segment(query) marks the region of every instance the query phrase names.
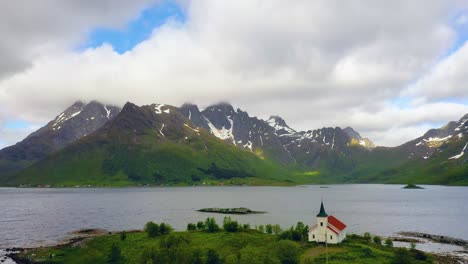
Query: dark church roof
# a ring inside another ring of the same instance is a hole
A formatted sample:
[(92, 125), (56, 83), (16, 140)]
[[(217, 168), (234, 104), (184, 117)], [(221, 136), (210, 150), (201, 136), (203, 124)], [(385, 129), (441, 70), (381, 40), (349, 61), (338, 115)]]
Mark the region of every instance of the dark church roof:
[(328, 215), (325, 211), (323, 203), (323, 200), (321, 203), (320, 211), (318, 215), (316, 216), (319, 217), (327, 217)]

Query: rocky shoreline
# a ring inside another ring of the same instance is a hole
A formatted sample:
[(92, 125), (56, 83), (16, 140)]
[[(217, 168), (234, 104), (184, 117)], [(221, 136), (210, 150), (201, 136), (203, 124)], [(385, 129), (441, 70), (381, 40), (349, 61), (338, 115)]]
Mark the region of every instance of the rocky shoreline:
[(456, 245), (459, 246), (463, 247), (468, 250), (468, 241), (447, 236), (428, 234), (429, 233), (413, 232), (401, 232), (397, 234), (404, 236), (404, 237), (417, 238), (422, 238), (427, 239), (433, 242), (444, 244)]

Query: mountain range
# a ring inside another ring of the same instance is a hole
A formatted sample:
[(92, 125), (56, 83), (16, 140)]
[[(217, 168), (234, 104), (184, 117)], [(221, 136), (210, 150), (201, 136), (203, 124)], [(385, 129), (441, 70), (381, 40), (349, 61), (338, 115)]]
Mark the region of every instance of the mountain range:
[(468, 113), (458, 121), (450, 122), (442, 128), (430, 130), (420, 137), (397, 147), (376, 147), (370, 139), (363, 137), (352, 128), (331, 127), (305, 131), (295, 131), (280, 116), (271, 116), (267, 121), (251, 116), (247, 112), (233, 108), (229, 103), (219, 103), (200, 110), (195, 104), (185, 104), (179, 107), (162, 104), (138, 106), (129, 102), (122, 108), (93, 101), (88, 103), (76, 102), (47, 124), (15, 145), (0, 150), (0, 184), (12, 186), (23, 185), (35, 186), (40, 185), (64, 186), (83, 185), (104, 186), (198, 184), (253, 184), (349, 183), (353, 182), (374, 183), (414, 183), (468, 185), (468, 179)]

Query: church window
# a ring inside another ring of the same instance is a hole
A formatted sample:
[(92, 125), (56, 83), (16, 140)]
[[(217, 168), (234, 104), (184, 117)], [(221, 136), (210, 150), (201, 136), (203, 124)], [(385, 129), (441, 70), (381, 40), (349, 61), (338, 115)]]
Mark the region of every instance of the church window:
[(320, 222), (320, 226), (323, 226), (323, 222)]
[(332, 239), (332, 235), (330, 235), (330, 239)]

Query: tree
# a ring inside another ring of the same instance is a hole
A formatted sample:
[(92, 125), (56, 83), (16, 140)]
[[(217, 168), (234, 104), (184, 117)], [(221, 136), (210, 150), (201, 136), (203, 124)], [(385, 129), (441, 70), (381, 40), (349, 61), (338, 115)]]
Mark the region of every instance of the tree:
[(199, 221), (198, 223), (197, 221), (197, 229), (202, 230), (205, 228), (205, 223), (203, 221)]
[(239, 225), (237, 221), (233, 221), (230, 217), (225, 217), (223, 223), (223, 229), (228, 232), (237, 232), (239, 228)]
[(281, 227), (279, 226), (281, 225), (276, 224), (274, 225), (273, 225), (272, 229), (274, 234), (277, 235), (279, 235), (282, 231)]
[(393, 241), (391, 239), (387, 238), (384, 243), (385, 246), (389, 247), (393, 247)]
[(144, 231), (147, 233), (148, 237), (153, 238), (159, 235), (160, 234), (160, 230), (159, 225), (153, 222), (149, 222), (147, 223), (146, 223)]
[(214, 250), (213, 249), (209, 249), (207, 253), (207, 257), (206, 262), (208, 264), (220, 264), (222, 263), (218, 253)]
[(260, 231), (262, 233), (266, 232), (265, 231), (265, 229), (263, 225), (259, 225), (258, 227), (258, 231)]
[(198, 228), (197, 227), (195, 224), (191, 223), (190, 222), (187, 226), (187, 231), (194, 231)]
[(121, 252), (120, 248), (119, 248), (115, 243), (111, 245), (111, 247), (110, 252), (108, 256), (108, 262), (111, 263), (120, 263), (121, 259), (122, 259)]
[(373, 240), (374, 242), (375, 243), (379, 245), (381, 245), (382, 241), (381, 237), (377, 236), (374, 236)]
[(410, 248), (411, 250), (415, 250), (416, 248), (416, 243), (415, 242), (411, 242), (410, 244)]
[(273, 233), (273, 226), (271, 224), (267, 224), (265, 227), (266, 233), (271, 234)]
[(207, 218), (205, 222), (206, 230), (211, 233), (218, 232), (220, 229), (216, 222), (214, 218)]
[(127, 232), (124, 232), (120, 233), (120, 239), (121, 241), (125, 241), (127, 236), (126, 233)]
[(285, 240), (281, 240), (276, 244), (275, 251), (276, 254), (282, 264), (295, 264), (299, 263), (299, 260), (300, 250), (298, 246), (295, 242)]
[(369, 232), (365, 232), (364, 235), (364, 239), (368, 241), (369, 242), (371, 242), (372, 238), (370, 233)]
[(172, 231), (172, 227), (168, 224), (164, 223), (161, 223), (159, 226), (159, 233), (162, 235), (168, 234)]

